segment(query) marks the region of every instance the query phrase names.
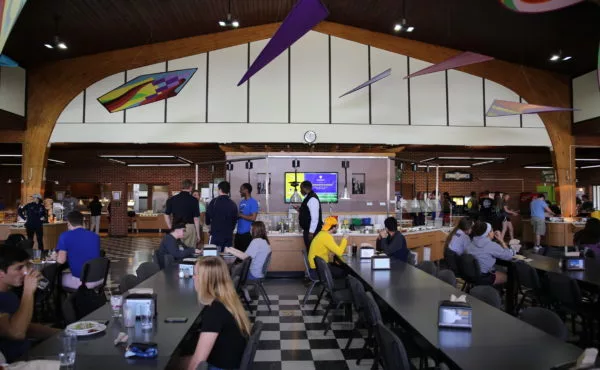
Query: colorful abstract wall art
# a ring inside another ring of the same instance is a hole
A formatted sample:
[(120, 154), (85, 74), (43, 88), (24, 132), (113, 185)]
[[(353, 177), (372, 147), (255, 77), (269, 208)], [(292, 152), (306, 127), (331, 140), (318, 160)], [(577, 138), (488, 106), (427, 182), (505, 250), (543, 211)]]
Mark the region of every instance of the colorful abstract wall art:
[(442, 62), (435, 64), (404, 77), (406, 79), (441, 71), (458, 68), (459, 67), (491, 60), (495, 58), (484, 55), (476, 53), (470, 52), (464, 52), (446, 60)]
[(359, 90), (385, 78), (391, 75), (391, 67), (383, 72), (375, 76), (369, 80), (350, 90), (340, 96), (339, 98), (343, 98), (342, 97)]
[(254, 61), (237, 85), (238, 87), (245, 82), (269, 63), (329, 15), (327, 8), (322, 4), (320, 0), (299, 0), (285, 19), (273, 36)]
[(528, 13), (537, 13), (548, 12), (564, 8), (581, 2), (584, 0), (500, 0), (501, 4), (502, 4), (509, 9), (517, 12)]
[(525, 114), (533, 114), (546, 112), (569, 111), (574, 111), (578, 109), (546, 106), (522, 103), (500, 100), (494, 100), (486, 114), (487, 117), (494, 117)]
[(10, 33), (21, 11), (27, 0), (0, 0), (0, 53), (4, 47)]
[(183, 88), (195, 73), (197, 68), (188, 69), (148, 74), (139, 76), (128, 82), (102, 95), (98, 100), (108, 111), (112, 113), (145, 105), (172, 97), (176, 96)]

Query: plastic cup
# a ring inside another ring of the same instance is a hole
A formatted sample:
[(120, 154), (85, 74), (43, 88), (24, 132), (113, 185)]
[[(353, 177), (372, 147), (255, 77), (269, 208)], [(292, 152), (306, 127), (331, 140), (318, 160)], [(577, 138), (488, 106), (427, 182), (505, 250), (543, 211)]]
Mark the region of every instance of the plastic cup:
[(58, 355), (60, 362), (60, 366), (71, 366), (75, 364), (76, 355), (76, 351), (77, 337), (73, 332), (65, 331), (59, 334), (59, 339), (62, 345), (61, 350)]
[(112, 295), (110, 299), (110, 301), (112, 309), (112, 316), (115, 317), (121, 317), (121, 311), (123, 300), (123, 296), (121, 295)]
[(33, 252), (33, 260), (36, 261), (41, 261), (41, 252), (43, 252), (39, 249), (34, 249)]
[(136, 313), (133, 309), (129, 308), (126, 304), (123, 311), (124, 317), (124, 326), (128, 328), (135, 327), (136, 317)]
[(146, 304), (141, 307), (141, 311), (140, 316), (142, 330), (151, 330), (153, 326), (153, 314), (152, 305), (150, 304)]

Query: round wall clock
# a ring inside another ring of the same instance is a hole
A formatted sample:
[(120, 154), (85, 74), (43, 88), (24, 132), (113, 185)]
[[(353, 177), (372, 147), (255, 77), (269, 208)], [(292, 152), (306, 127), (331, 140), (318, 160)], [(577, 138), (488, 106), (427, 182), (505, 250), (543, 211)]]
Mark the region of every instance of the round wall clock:
[(317, 138), (317, 136), (315, 132), (311, 130), (304, 132), (304, 141), (309, 144), (311, 144), (315, 142)]

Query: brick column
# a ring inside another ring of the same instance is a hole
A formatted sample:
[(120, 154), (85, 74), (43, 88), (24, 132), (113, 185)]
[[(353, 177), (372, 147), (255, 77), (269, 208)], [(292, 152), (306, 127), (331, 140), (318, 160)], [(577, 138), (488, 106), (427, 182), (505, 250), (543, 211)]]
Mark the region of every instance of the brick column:
[(127, 204), (127, 185), (124, 183), (112, 183), (112, 191), (121, 191), (121, 201), (112, 201), (111, 206), (111, 219), (109, 227), (109, 235), (115, 237), (124, 237), (128, 235), (128, 227)]

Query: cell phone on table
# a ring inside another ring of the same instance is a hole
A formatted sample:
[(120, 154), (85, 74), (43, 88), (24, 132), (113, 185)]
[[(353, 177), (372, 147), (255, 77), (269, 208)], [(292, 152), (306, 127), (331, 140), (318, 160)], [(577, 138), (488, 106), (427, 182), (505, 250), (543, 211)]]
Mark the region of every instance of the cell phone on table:
[(185, 323), (189, 320), (188, 319), (187, 317), (167, 317), (169, 318), (165, 318), (165, 323)]

